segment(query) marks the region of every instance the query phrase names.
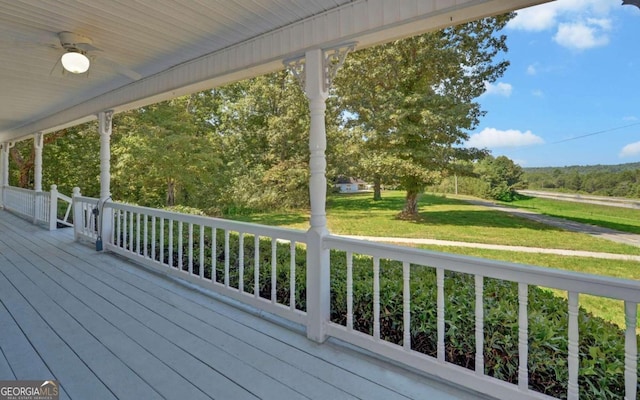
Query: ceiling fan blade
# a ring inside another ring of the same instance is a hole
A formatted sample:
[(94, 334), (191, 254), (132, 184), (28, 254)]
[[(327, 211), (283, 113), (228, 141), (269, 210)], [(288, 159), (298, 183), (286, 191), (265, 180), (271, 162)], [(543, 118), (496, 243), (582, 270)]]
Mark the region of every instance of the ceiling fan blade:
[(113, 68), (117, 72), (122, 75), (126, 76), (131, 79), (135, 81), (140, 80), (143, 76), (137, 72), (126, 67), (108, 58), (101, 54), (99, 57), (99, 59)]

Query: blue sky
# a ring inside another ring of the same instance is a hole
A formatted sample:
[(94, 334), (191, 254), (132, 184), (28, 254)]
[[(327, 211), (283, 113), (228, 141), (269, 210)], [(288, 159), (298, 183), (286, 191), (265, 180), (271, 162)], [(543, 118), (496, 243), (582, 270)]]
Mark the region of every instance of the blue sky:
[(487, 92), (478, 99), (487, 114), (471, 134), (467, 145), (490, 149), (494, 156), (505, 155), (524, 167), (611, 164), (640, 162), (640, 9), (630, 5), (621, 6), (621, 0), (559, 0), (554, 2), (519, 11), (517, 16), (506, 28), (509, 50), (504, 56), (511, 64), (504, 76), (492, 84), (487, 84)]

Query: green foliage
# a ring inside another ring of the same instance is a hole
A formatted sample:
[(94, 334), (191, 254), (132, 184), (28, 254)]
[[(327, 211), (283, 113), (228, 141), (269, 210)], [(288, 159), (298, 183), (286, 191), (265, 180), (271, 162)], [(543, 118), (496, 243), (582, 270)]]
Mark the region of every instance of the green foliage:
[(607, 196), (640, 198), (640, 163), (628, 163), (630, 164), (610, 165), (578, 166), (546, 168), (525, 168), (524, 173), (531, 189), (548, 189), (571, 192), (576, 192)]
[[(396, 181), (408, 192), (404, 213), (409, 216), (417, 216), (416, 197), (427, 186), (439, 182), (451, 169), (452, 160), (474, 160), (484, 153), (476, 149), (468, 149), (460, 146), (468, 137), (465, 131), (475, 127), (483, 113), (475, 99), (485, 91), (485, 81), (493, 82), (505, 72), (508, 62), (494, 60), (499, 53), (506, 50), (506, 38), (496, 34), (512, 16), (508, 15), (471, 22), (443, 30), (359, 51), (349, 57), (336, 80), (336, 94), (349, 120), (347, 125), (360, 128), (363, 137), (362, 150), (363, 156), (362, 175), (377, 184), (384, 179)], [(384, 170), (374, 168), (376, 163), (385, 164)]]
[(480, 179), (486, 183), (485, 192), (482, 197), (509, 202), (514, 200), (517, 196), (516, 189), (521, 189), (524, 185), (522, 179), (523, 171), (521, 167), (505, 156), (500, 156), (496, 158), (488, 156), (477, 163), (475, 170)]
[[(529, 384), (531, 389), (559, 398), (566, 398), (568, 374), (567, 364), (568, 350), (568, 305), (566, 300), (555, 296), (550, 291), (537, 287), (529, 287), (529, 352), (528, 356)], [(579, 347), (581, 360), (579, 378), (581, 399), (622, 399), (624, 388), (624, 334), (618, 327), (581, 309), (579, 313), (580, 340)], [(485, 327), (484, 332), (485, 374), (514, 384), (518, 383), (518, 292), (516, 283), (493, 279), (484, 279), (484, 303)], [(475, 370), (475, 292), (473, 275), (445, 272), (445, 352), (447, 361)], [(436, 274), (433, 268), (411, 265), (411, 349), (434, 357), (437, 355)], [(403, 346), (402, 263), (380, 260), (381, 339)], [(353, 262), (354, 330), (373, 335), (373, 289), (372, 258), (356, 255)], [(346, 259), (344, 253), (332, 252), (332, 321), (346, 326), (347, 309), (346, 288)]]

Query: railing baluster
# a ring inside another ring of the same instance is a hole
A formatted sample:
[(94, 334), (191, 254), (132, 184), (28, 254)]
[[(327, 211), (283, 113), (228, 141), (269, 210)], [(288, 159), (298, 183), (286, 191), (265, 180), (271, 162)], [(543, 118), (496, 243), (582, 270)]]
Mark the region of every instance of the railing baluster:
[(146, 259), (148, 256), (148, 216), (149, 215), (145, 214), (143, 220), (144, 225), (143, 230), (144, 231), (143, 236), (143, 255)]
[(193, 223), (189, 223), (188, 226), (188, 271), (189, 275), (193, 275)]
[(239, 249), (238, 253), (239, 273), (238, 290), (241, 294), (244, 290), (244, 233), (239, 231)]
[(165, 241), (164, 232), (164, 226), (165, 222), (164, 218), (160, 218), (160, 230), (159, 249), (160, 253), (159, 258), (160, 263), (164, 265), (164, 239)]
[(475, 373), (480, 376), (484, 375), (484, 297), (483, 293), (484, 281), (484, 277), (480, 275), (475, 275), (474, 279), (475, 281), (475, 339), (476, 343), (475, 362)]
[(568, 292), (568, 313), (569, 317), (568, 326), (568, 373), (569, 377), (568, 388), (568, 400), (577, 400), (579, 395), (578, 379), (579, 363), (579, 337), (578, 312), (579, 294), (576, 292)]
[(637, 364), (638, 362), (636, 329), (637, 309), (637, 303), (625, 301), (625, 320), (626, 324), (625, 339), (625, 400), (635, 400), (637, 396), (638, 376)]
[(217, 282), (217, 230), (214, 225), (211, 228), (212, 241), (211, 248), (212, 252), (211, 265), (212, 270), (211, 271), (211, 276), (212, 282)]
[(296, 242), (291, 240), (290, 245), (290, 298), (289, 300), (290, 304), (290, 308), (292, 311), (296, 309)]
[(352, 331), (353, 327), (353, 254), (350, 250), (346, 252), (347, 262), (347, 329)]
[(445, 310), (444, 287), (444, 271), (441, 267), (436, 269), (437, 293), (437, 358), (439, 362), (445, 362)]
[(174, 266), (173, 259), (173, 229), (174, 221), (171, 219), (168, 220), (169, 226), (169, 231), (168, 236), (169, 234), (168, 243), (168, 264), (171, 268), (172, 267)]
[[(141, 243), (140, 238), (141, 240), (141, 234), (140, 229), (141, 231), (140, 221), (141, 223), (140, 213), (136, 213), (136, 230), (135, 228), (136, 234), (136, 254), (141, 254), (140, 249)], [(146, 213), (145, 216), (146, 218)], [(146, 233), (145, 236), (146, 238)]]
[(135, 251), (134, 246), (134, 234), (133, 229), (134, 231), (134, 225), (133, 220), (134, 222), (133, 216), (133, 212), (129, 212), (129, 251), (133, 253)]
[(259, 257), (260, 248), (259, 235), (256, 234), (254, 238), (254, 249), (255, 247), (254, 254), (254, 297), (257, 298), (259, 297), (259, 286), (260, 264), (260, 255)]
[(411, 349), (411, 310), (410, 275), (410, 262), (403, 262), (403, 346), (405, 350), (410, 351)]
[(177, 221), (178, 227), (178, 247), (177, 251), (178, 255), (178, 269), (183, 272), (183, 222), (181, 221)]
[(519, 326), (518, 334), (519, 354), (518, 385), (521, 391), (528, 391), (528, 284), (520, 282), (518, 286), (519, 312), (518, 316)]
[[(157, 217), (152, 215), (151, 220), (151, 259), (155, 261), (156, 259), (156, 221)], [(145, 247), (146, 249), (146, 244)]]
[(373, 281), (373, 312), (374, 316), (373, 327), (373, 335), (375, 339), (380, 339), (380, 273), (380, 257), (374, 257), (373, 262), (373, 274), (374, 272)]
[(127, 221), (128, 213), (127, 211), (123, 211), (121, 215), (122, 215), (122, 242), (121, 247), (126, 250), (127, 242), (127, 232), (128, 234), (127, 225)]
[(201, 279), (204, 278), (205, 260), (205, 255), (204, 251), (205, 243), (205, 229), (204, 225), (200, 224), (199, 237), (200, 235), (199, 248), (199, 276)]
[(230, 235), (229, 230), (225, 230), (225, 236), (224, 255), (225, 259), (224, 264), (224, 283), (225, 287), (229, 288), (229, 278), (230, 258), (229, 241)]
[(276, 302), (276, 280), (277, 274), (276, 276), (277, 266), (277, 240), (274, 236), (271, 239), (271, 245), (272, 249), (271, 254), (271, 301), (274, 305)]

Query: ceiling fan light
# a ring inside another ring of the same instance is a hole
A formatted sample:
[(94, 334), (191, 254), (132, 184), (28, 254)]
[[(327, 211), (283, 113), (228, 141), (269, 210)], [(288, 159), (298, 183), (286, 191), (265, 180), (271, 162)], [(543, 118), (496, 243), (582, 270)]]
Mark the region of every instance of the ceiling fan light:
[(80, 52), (70, 51), (62, 55), (61, 62), (65, 70), (72, 73), (77, 74), (85, 73), (89, 69), (90, 65), (90, 61), (88, 57)]

